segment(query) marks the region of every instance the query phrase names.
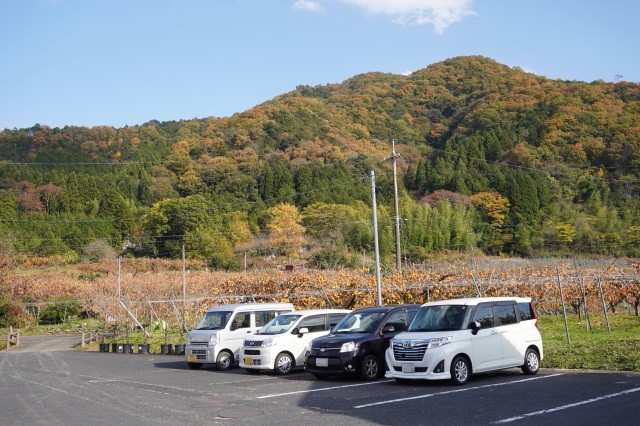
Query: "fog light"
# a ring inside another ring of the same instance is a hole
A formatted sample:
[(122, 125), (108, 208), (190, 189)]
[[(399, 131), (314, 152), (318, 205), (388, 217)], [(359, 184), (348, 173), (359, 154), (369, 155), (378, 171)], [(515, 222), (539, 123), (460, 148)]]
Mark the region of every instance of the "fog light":
[(434, 370), (434, 373), (442, 373), (444, 370), (444, 360), (441, 360), (437, 365)]
[(354, 371), (354, 369), (352, 365), (350, 364), (349, 363), (346, 367), (346, 370), (349, 371)]

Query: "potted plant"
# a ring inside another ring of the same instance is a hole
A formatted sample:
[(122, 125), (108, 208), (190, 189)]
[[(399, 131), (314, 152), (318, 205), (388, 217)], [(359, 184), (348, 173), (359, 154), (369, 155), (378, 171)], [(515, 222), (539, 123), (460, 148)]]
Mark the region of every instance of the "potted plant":
[(164, 336), (164, 344), (160, 344), (160, 353), (164, 355), (172, 354), (171, 353), (172, 349), (172, 345), (168, 343), (168, 337), (167, 333), (168, 333), (166, 321), (162, 320), (162, 321), (158, 320), (157, 323), (157, 328), (158, 328), (162, 329)]
[(130, 344), (129, 335), (129, 328), (130, 328), (128, 324), (126, 324), (125, 333), (125, 344), (123, 344), (123, 353), (131, 353), (133, 352), (133, 348), (131, 342)]
[[(174, 347), (174, 351), (175, 355), (184, 355), (185, 353), (185, 344), (183, 343), (179, 343), (181, 344), (175, 344)], [(180, 334), (180, 342), (184, 342), (185, 341), (184, 334), (182, 331)]]
[(138, 347), (138, 353), (141, 354), (148, 354), (149, 352), (149, 345), (147, 342), (147, 338), (148, 336), (145, 330), (143, 330), (143, 343), (139, 344)]

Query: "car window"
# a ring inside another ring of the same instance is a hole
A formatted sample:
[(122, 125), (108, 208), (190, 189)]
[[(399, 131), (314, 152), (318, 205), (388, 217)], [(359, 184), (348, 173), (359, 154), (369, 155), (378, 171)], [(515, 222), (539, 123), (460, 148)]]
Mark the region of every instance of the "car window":
[(530, 303), (526, 302), (522, 303), (517, 303), (519, 314), (520, 312), (520, 317), (522, 321), (527, 320), (534, 319), (535, 317), (533, 313), (532, 307)]
[(494, 326), (494, 322), (493, 305), (479, 305), (475, 313), (474, 317), (474, 321), (480, 322), (481, 328), (490, 328)]
[(325, 315), (315, 315), (302, 319), (298, 325), (298, 330), (303, 328), (307, 328), (310, 332), (314, 332), (325, 331)]
[(461, 329), (462, 324), (466, 314), (466, 305), (433, 305), (431, 306), (424, 306), (420, 308), (410, 325), (408, 331), (420, 332), (439, 331), (451, 331)]
[(237, 313), (234, 319), (235, 324), (236, 324), (238, 329), (245, 328), (249, 328), (250, 326), (250, 312), (240, 312), (242, 313)]
[(281, 334), (287, 332), (295, 323), (302, 315), (296, 314), (284, 314), (278, 316), (273, 319), (259, 330), (256, 334), (262, 335), (266, 335)]
[(394, 331), (407, 331), (407, 321), (405, 312), (397, 312), (391, 315), (390, 315), (385, 324), (385, 326), (390, 326), (390, 325), (394, 327)]
[(255, 314), (255, 320), (256, 324), (254, 324), (258, 327), (262, 327), (263, 326), (276, 317), (276, 311), (256, 311)]
[(330, 314), (329, 316), (328, 314), (329, 328), (335, 327), (334, 326), (336, 325), (343, 319), (346, 314)]
[(206, 312), (205, 314), (198, 324), (196, 328), (201, 330), (205, 329), (208, 330), (223, 329), (226, 325), (232, 314), (232, 311), (214, 311), (210, 312)]
[(497, 305), (498, 310), (499, 324), (502, 325), (517, 323), (516, 311), (515, 310), (515, 305)]
[(334, 333), (368, 333), (375, 330), (385, 314), (382, 312), (352, 312), (344, 317), (333, 330)]

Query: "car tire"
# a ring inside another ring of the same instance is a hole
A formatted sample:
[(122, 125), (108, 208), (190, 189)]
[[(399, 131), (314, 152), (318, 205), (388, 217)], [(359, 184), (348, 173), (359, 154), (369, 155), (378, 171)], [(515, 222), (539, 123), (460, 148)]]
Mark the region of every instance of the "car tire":
[(232, 367), (233, 363), (233, 358), (232, 354), (226, 351), (221, 351), (218, 355), (216, 361), (216, 365), (218, 369), (219, 370), (224, 371), (228, 370)]
[(187, 363), (189, 368), (192, 370), (197, 370), (201, 368), (203, 364), (201, 363)]
[(536, 350), (532, 348), (528, 348), (525, 354), (524, 363), (521, 368), (524, 374), (530, 375), (534, 375), (538, 372), (540, 367), (540, 363), (539, 356)]
[(313, 374), (317, 379), (324, 380), (329, 378), (329, 376), (328, 374), (318, 373), (313, 373)]
[(361, 364), (360, 374), (361, 378), (367, 381), (375, 380), (379, 377), (380, 371), (380, 364), (376, 356), (370, 354), (364, 357)]
[(278, 355), (275, 360), (275, 367), (274, 372), (279, 375), (284, 375), (288, 374), (293, 370), (294, 364), (293, 358), (287, 353), (282, 352)]
[(451, 378), (452, 383), (456, 385), (463, 385), (468, 381), (471, 374), (471, 370), (469, 361), (465, 357), (461, 356), (458, 356), (453, 359), (450, 370)]

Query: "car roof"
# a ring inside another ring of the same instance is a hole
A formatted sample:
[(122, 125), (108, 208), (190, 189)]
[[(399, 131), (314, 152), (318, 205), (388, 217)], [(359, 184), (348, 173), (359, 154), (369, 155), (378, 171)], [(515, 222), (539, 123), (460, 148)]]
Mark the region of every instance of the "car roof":
[(342, 313), (347, 314), (351, 312), (351, 310), (345, 309), (311, 309), (307, 310), (303, 310), (295, 311), (288, 313), (282, 315), (299, 315), (306, 316), (318, 314), (340, 314)]
[(358, 313), (363, 312), (389, 312), (395, 309), (408, 308), (414, 307), (418, 308), (422, 305), (418, 304), (405, 304), (403, 305), (397, 305), (377, 306), (361, 308), (353, 311)]
[(445, 300), (428, 302), (421, 306), (427, 306), (450, 305), (454, 304), (457, 305), (476, 305), (480, 303), (491, 302), (505, 302), (512, 301), (518, 303), (530, 303), (532, 298), (521, 297), (517, 297), (487, 297), (469, 298), (449, 299)]
[(238, 309), (248, 311), (259, 309), (293, 309), (294, 307), (292, 303), (238, 303), (234, 304), (229, 304), (216, 306), (211, 308), (207, 310), (207, 312), (224, 311), (234, 311)]

